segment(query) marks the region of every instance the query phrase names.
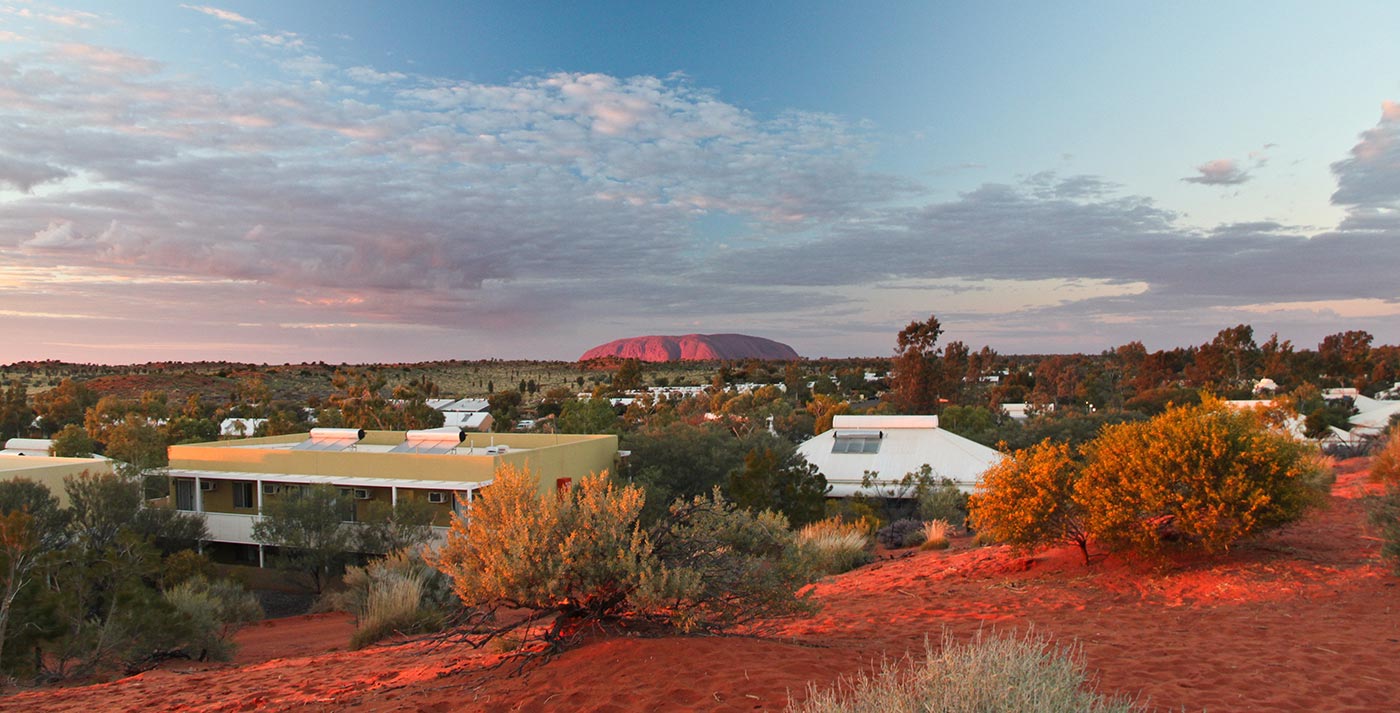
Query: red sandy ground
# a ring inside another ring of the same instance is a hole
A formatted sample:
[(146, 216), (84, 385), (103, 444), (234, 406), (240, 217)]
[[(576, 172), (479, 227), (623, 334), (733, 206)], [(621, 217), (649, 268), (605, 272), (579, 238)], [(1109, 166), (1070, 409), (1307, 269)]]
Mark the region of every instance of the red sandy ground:
[(345, 615), (326, 614), (264, 622), (240, 633), (241, 651), (233, 664), (177, 665), (104, 684), (16, 693), (0, 700), (2, 710), (93, 711), (185, 710), (528, 711), (778, 710), (804, 695), (809, 682), (824, 687), (886, 657), (922, 652), (926, 635), (937, 641), (943, 629), (964, 640), (980, 628), (1022, 631), (1029, 627), (1061, 644), (1078, 644), (1102, 691), (1138, 695), (1150, 707), (1220, 711), (1273, 710), (1394, 710), (1400, 707), (1400, 580), (1378, 560), (1379, 543), (1365, 524), (1360, 498), (1368, 488), (1364, 460), (1342, 462), (1329, 507), (1300, 523), (1214, 560), (1182, 564), (1164, 572), (1112, 558), (1084, 568), (1072, 549), (1030, 557), (958, 541), (952, 550), (886, 560), (815, 585), (822, 611), (810, 618), (773, 622), (762, 630), (729, 637), (599, 638), (519, 675), (485, 668), (499, 657), (452, 644), (404, 643), (356, 652), (345, 650), (352, 624)]

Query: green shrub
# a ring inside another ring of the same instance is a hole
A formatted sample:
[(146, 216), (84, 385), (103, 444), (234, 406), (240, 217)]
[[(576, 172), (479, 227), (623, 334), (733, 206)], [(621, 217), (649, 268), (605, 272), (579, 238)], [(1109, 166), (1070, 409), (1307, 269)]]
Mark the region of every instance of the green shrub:
[(925, 541), (924, 525), (922, 521), (915, 519), (901, 519), (893, 522), (880, 529), (876, 534), (876, 538), (881, 544), (890, 549), (917, 547)]
[(980, 633), (969, 644), (959, 644), (946, 632), (938, 652), (926, 641), (924, 660), (897, 664), (885, 663), (877, 675), (858, 674), (825, 691), (809, 685), (807, 701), (789, 706), (788, 710), (801, 713), (883, 713), (889, 711), (936, 711), (943, 713), (1047, 713), (1133, 711), (1134, 703), (1121, 697), (1107, 698), (1086, 687), (1087, 677), (1082, 659), (1074, 649), (1057, 648), (1031, 633), (1021, 637)]
[(969, 495), (960, 488), (954, 480), (943, 478), (936, 483), (931, 484), (918, 494), (919, 514), (923, 520), (943, 520), (956, 527), (961, 527), (967, 520)]
[(1400, 574), (1400, 483), (1395, 483), (1388, 486), (1384, 494), (1368, 498), (1369, 521), (1379, 530), (1382, 543), (1381, 553), (1382, 557), (1391, 561), (1397, 574)]
[(838, 518), (831, 518), (804, 526), (798, 533), (798, 541), (816, 571), (826, 575), (839, 574), (867, 564), (875, 559), (868, 550), (869, 538), (867, 531), (860, 523), (845, 524)]
[(166, 556), (163, 560), (160, 576), (163, 589), (168, 590), (190, 579), (199, 578), (210, 580), (217, 578), (217, 570), (213, 562), (208, 556), (190, 549), (185, 549)]
[(450, 619), (454, 599), (447, 578), (412, 550), (399, 550), (361, 567), (348, 567), (344, 579), (345, 589), (328, 597), (327, 607), (348, 612), (356, 618), (356, 630), (350, 644), (357, 649), (396, 634), (422, 633), (440, 630)]
[(228, 660), (235, 650), (232, 635), (245, 624), (262, 619), (263, 612), (255, 596), (240, 585), (229, 580), (209, 580), (197, 574), (163, 593), (165, 599), (189, 625), (190, 639), (181, 647), (190, 658)]

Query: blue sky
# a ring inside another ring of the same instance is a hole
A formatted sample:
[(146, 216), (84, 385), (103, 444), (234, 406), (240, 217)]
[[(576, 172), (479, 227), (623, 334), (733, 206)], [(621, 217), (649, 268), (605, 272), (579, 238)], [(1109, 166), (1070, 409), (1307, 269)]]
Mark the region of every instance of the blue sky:
[(0, 0), (0, 329), (0, 362), (46, 358), (109, 362), (173, 359), (392, 361), (440, 358), (573, 358), (592, 345), (632, 334), (740, 331), (783, 340), (807, 357), (888, 354), (901, 325), (937, 313), (951, 338), (1008, 352), (1095, 351), (1138, 339), (1152, 349), (1197, 343), (1240, 321), (1308, 347), (1336, 330), (1370, 329), (1382, 343), (1400, 340), (1395, 272), (1400, 250), (1400, 47), (1386, 34), (1400, 23), (1395, 4), (1131, 3), (436, 3), (192, 2), (56, 3)]

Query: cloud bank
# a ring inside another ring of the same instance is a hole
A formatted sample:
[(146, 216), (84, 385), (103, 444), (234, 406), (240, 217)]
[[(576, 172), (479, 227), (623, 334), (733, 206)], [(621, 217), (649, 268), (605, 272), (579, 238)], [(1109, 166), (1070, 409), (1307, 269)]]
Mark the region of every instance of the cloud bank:
[[(38, 44), (0, 61), (0, 293), (12, 315), (79, 314), (92, 318), (84, 348), (130, 343), (133, 328), (162, 344), (218, 343), (246, 358), (425, 358), (431, 356), (568, 356), (623, 333), (749, 330), (795, 344), (803, 354), (884, 354), (898, 325), (933, 311), (977, 338), (1024, 351), (1069, 333), (1110, 344), (1139, 338), (1148, 323), (1170, 340), (1233, 323), (1238, 314), (1277, 315), (1268, 305), (1379, 303), (1382, 316), (1397, 297), (1387, 260), (1400, 233), (1400, 109), (1387, 103), (1382, 118), (1333, 169), (1339, 183), (1333, 201), (1351, 211), (1338, 229), (1315, 235), (1267, 221), (1200, 228), (1099, 176), (1040, 173), (1015, 183), (989, 183), (947, 200), (930, 201), (915, 181), (870, 170), (874, 138), (850, 118), (796, 111), (760, 116), (680, 77), (619, 77), (583, 72), (549, 73), (493, 84), (330, 63), (305, 38), (216, 7), (183, 5), (221, 22), (265, 74), (230, 87), (183, 75), (149, 58), (82, 43)], [(1234, 186), (1250, 179), (1232, 160), (1203, 163), (1187, 182)], [(961, 290), (982, 291), (986, 305), (947, 314), (938, 304)], [(29, 316), (21, 326), (42, 337), (45, 320)], [(1320, 322), (1312, 308), (1301, 323)]]

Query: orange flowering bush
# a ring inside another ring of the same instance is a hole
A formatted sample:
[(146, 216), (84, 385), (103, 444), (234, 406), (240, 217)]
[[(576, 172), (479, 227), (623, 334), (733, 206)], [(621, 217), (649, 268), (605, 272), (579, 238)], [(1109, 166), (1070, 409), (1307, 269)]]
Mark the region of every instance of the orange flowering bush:
[(1076, 455), (1067, 445), (1045, 442), (1016, 453), (989, 471), (970, 505), (974, 526), (997, 541), (1026, 546), (1068, 543), (1078, 544), (1087, 562), (1090, 539), (1111, 549), (1130, 549), (1150, 555), (1171, 548), (1217, 552), (1252, 534), (1299, 519), (1306, 509), (1322, 502), (1328, 476), (1313, 448), (1268, 428), (1256, 413), (1233, 410), (1207, 396), (1201, 404), (1172, 408), (1148, 421), (1108, 426)]
[(969, 518), (978, 531), (999, 542), (1028, 547), (1055, 544), (1076, 544), (1088, 563), (1088, 536), (1083, 513), (1075, 496), (1080, 470), (1067, 444), (1057, 444), (1046, 440), (1034, 446), (1016, 452), (988, 471), (969, 501)]
[(1086, 464), (1075, 497), (1085, 513), (1088, 529), (1101, 543), (1153, 553), (1170, 546), (1212, 552), (1227, 550), (1232, 543), (1266, 529), (1298, 520), (1308, 508), (1321, 503), (1327, 485), (1326, 472), (1312, 447), (1267, 428), (1254, 413), (1227, 408), (1222, 402), (1208, 398), (1198, 405), (1171, 409), (1148, 421), (1108, 427), (1085, 448)]
[[(451, 579), (454, 591), (468, 609), (486, 614), (502, 606), (536, 612), (524, 622), (555, 617), (545, 640), (556, 648), (567, 634), (585, 622), (633, 619), (671, 625), (686, 631), (718, 629), (758, 617), (807, 610), (809, 601), (797, 591), (814, 577), (784, 517), (768, 512), (755, 514), (737, 508), (718, 495), (674, 502), (667, 515), (648, 529), (639, 525), (645, 496), (638, 486), (616, 484), (603, 473), (583, 478), (565, 491), (543, 495), (529, 473), (504, 467), (466, 515), (457, 517), (433, 564)], [(500, 629), (481, 632), (500, 635)]]

